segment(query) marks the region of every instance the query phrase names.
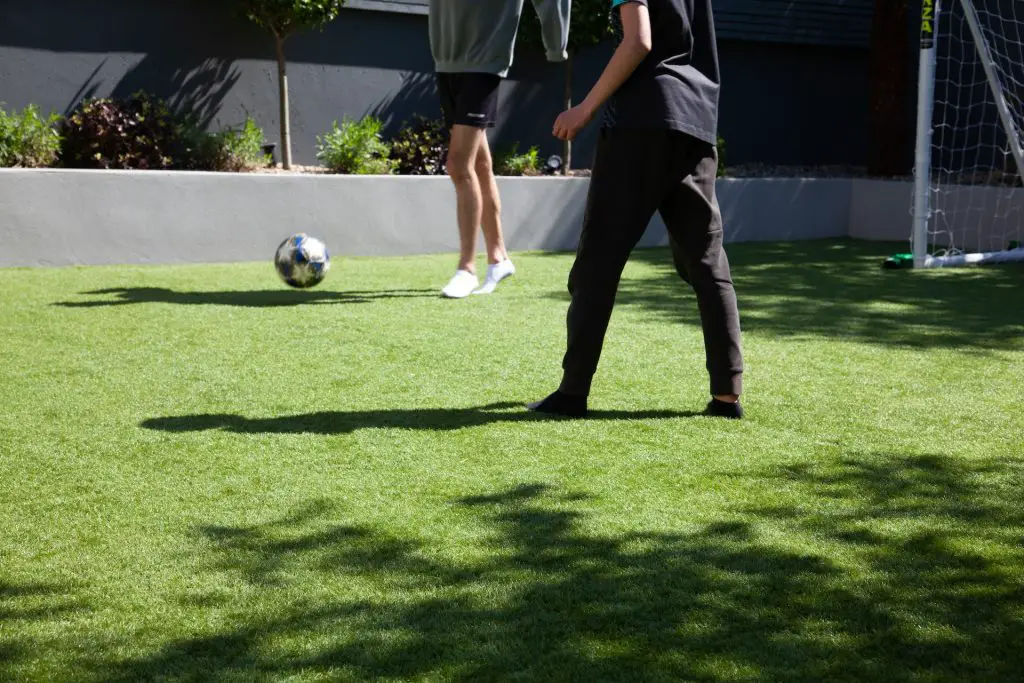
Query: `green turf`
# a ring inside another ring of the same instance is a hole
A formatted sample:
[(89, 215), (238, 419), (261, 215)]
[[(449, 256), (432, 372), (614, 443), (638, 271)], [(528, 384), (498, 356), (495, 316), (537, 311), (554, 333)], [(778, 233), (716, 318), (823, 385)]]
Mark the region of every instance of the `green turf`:
[(324, 287), (307, 293), (284, 291), (267, 264), (0, 271), (0, 680), (165, 681), (340, 680), (739, 680), (1020, 681), (1024, 654), (1024, 267), (921, 273), (880, 270), (894, 246), (824, 242), (736, 246), (731, 250), (746, 330), (748, 421), (733, 424), (693, 416), (707, 401), (701, 338), (693, 297), (678, 282), (663, 251), (638, 252), (626, 272), (592, 401), (593, 421), (545, 421), (518, 407), (555, 387), (563, 342), (569, 255), (520, 255), (520, 275), (491, 296), (450, 303), (434, 296), (452, 266), (451, 257), (339, 260)]

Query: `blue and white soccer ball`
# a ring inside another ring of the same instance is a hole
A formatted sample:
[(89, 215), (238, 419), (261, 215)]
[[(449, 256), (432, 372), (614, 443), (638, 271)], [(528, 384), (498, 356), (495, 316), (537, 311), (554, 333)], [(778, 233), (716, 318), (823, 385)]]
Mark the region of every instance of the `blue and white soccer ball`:
[(323, 242), (304, 233), (297, 233), (280, 244), (275, 255), (275, 267), (282, 280), (292, 288), (312, 288), (324, 280), (330, 269), (330, 259), (326, 246)]

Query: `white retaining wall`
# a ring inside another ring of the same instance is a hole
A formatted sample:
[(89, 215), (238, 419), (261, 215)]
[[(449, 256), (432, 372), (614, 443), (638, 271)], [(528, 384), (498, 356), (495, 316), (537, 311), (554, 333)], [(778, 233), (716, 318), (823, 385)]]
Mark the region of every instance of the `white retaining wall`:
[[(351, 256), (420, 254), (457, 251), (454, 190), (446, 177), (360, 177), (346, 176), (0, 169), (0, 267), (110, 264), (256, 261), (269, 258), (280, 241), (293, 232), (304, 231), (323, 238), (334, 252)], [(718, 186), (728, 241), (777, 241), (849, 236), (852, 215), (860, 227), (874, 220), (853, 204), (854, 196), (864, 200), (865, 190), (847, 180), (760, 179), (722, 179)], [(558, 178), (500, 178), (506, 236), (511, 250), (575, 250), (584, 212), (588, 180)], [(640, 246), (659, 246), (667, 243), (664, 226), (657, 215)], [(871, 234), (904, 240), (910, 223), (892, 219), (902, 235), (892, 235), (874, 222)]]
[[(950, 234), (957, 236), (955, 246), (972, 251), (999, 251), (1007, 248), (1010, 240), (1024, 240), (1024, 189), (976, 185), (942, 186), (933, 197), (933, 210), (943, 210), (943, 217), (940, 223), (947, 232), (938, 232), (932, 235), (932, 242), (947, 246)], [(911, 208), (913, 196), (913, 184), (908, 182), (865, 180), (858, 180), (853, 183), (849, 234), (852, 238), (869, 240), (905, 241), (909, 244), (912, 228)]]

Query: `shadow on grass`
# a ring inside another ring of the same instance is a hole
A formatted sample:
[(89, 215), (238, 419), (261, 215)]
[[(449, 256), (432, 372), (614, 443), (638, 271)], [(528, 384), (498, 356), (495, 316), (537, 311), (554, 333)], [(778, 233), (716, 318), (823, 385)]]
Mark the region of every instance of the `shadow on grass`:
[(84, 606), (72, 599), (74, 588), (69, 585), (61, 585), (49, 583), (14, 583), (0, 579), (0, 623), (9, 623), (14, 620), (37, 619), (47, 618), (85, 609)]
[(59, 302), (53, 305), (72, 308), (87, 308), (149, 303), (159, 303), (189, 305), (211, 305), (249, 307), (275, 307), (320, 304), (368, 303), (379, 300), (407, 298), (436, 298), (440, 295), (432, 290), (400, 290), (340, 292), (325, 290), (276, 290), (197, 292), (179, 292), (163, 288), (113, 288), (83, 292), (87, 295), (117, 297), (112, 299), (72, 302)]
[(21, 662), (39, 658), (40, 643), (30, 636), (22, 638), (19, 634), (28, 629), (57, 620), (69, 619), (74, 614), (89, 611), (90, 607), (76, 596), (76, 587), (70, 584), (35, 582), (14, 582), (0, 577), (0, 680), (7, 681), (23, 680), (15, 667)]
[[(253, 526), (198, 528), (198, 541), (215, 549), (205, 568), (222, 583), (225, 571), (246, 582), (241, 611), (264, 599), (273, 605), (205, 635), (172, 642), (151, 655), (126, 661), (97, 661), (95, 675), (107, 681), (327, 677), (353, 680), (431, 678), (450, 680), (702, 680), (1017, 681), (1024, 662), (1024, 641), (1020, 535), (1024, 517), (1018, 502), (1021, 461), (979, 466), (940, 456), (917, 458), (878, 454), (767, 474), (764, 482), (795, 501), (720, 519), (689, 533), (598, 534), (588, 514), (591, 497), (532, 484), (452, 501), (453, 512), (474, 520), (487, 532), (467, 556), (452, 560), (417, 538), (400, 538), (376, 528), (344, 524), (328, 501), (315, 501), (284, 519)], [(365, 585), (351, 601), (329, 588), (312, 594), (310, 588)]]
[[(538, 422), (567, 419), (527, 411), (524, 404), (501, 402), (478, 407), (461, 409), (403, 409), (360, 411), (332, 411), (267, 418), (251, 418), (228, 414), (217, 414), (174, 416), (147, 419), (140, 424), (143, 428), (172, 432), (219, 430), (241, 433), (289, 433), (344, 434), (363, 429), (383, 428), (446, 431), (497, 423), (515, 423)], [(589, 412), (588, 420), (637, 420), (686, 418), (698, 416), (702, 413), (665, 410), (633, 411), (598, 411)]]
[[(1024, 265), (1012, 264), (1002, 266), (921, 272), (884, 270), (879, 266), (886, 256), (906, 250), (906, 246), (838, 240), (791, 243), (741, 244), (728, 246), (745, 332), (770, 337), (809, 337), (847, 339), (860, 342), (928, 348), (954, 347), (992, 350), (1020, 347), (1024, 334), (1024, 310), (1012, 302), (1016, 293), (1024, 290)], [(656, 276), (622, 281), (617, 299), (619, 306), (639, 307), (689, 325), (700, 325), (693, 291), (677, 276), (667, 249), (636, 250), (632, 260), (656, 267)]]

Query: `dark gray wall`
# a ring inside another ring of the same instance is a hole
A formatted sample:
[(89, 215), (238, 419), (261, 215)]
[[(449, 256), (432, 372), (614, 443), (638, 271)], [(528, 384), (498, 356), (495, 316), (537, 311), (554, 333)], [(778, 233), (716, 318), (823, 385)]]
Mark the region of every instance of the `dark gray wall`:
[(864, 47), (869, 43), (875, 0), (714, 0), (714, 10), (719, 37), (762, 41), (766, 42), (858, 47)]
[[(1013, 160), (1006, 156), (1007, 138), (1001, 126), (998, 111), (965, 17), (962, 4), (958, 2), (943, 2), (937, 35), (938, 54), (933, 119), (933, 170), (942, 170), (955, 177), (962, 172), (976, 169), (1008, 169)], [(995, 41), (996, 61), (1001, 70), (1004, 84), (1024, 84), (1024, 43), (1018, 38), (1018, 28), (1014, 22), (1001, 22), (1000, 17), (1015, 18), (1020, 16), (1020, 0), (986, 0), (977, 7), (988, 11), (978, 13), (982, 24), (991, 31), (987, 37)], [(911, 172), (914, 165), (920, 58), (921, 17), (919, 5), (912, 3), (907, 27), (911, 48), (907, 68), (910, 87), (906, 93), (907, 118), (903, 126), (907, 132), (901, 150), (907, 173)], [(1024, 112), (1024, 88), (1017, 86), (1008, 95), (1018, 120)]]
[[(142, 88), (168, 98), (175, 107), (196, 109), (210, 128), (238, 124), (249, 111), (265, 129), (269, 141), (278, 139), (276, 72), (271, 38), (218, 4), (194, 0), (95, 0), (88, 2), (57, 0), (37, 4), (0, 0), (0, 99), (9, 109), (35, 103), (46, 109), (65, 113), (86, 96), (127, 95)], [(727, 140), (730, 163), (815, 164), (863, 163), (866, 148), (867, 48), (757, 42), (723, 38), (720, 47), (724, 86), (721, 133)], [(425, 16), (350, 9), (323, 31), (295, 36), (288, 46), (295, 156), (299, 163), (314, 163), (315, 137), (327, 131), (334, 119), (375, 114), (387, 120), (391, 131), (415, 113), (437, 115)], [(503, 121), (494, 134), (499, 147), (514, 141), (540, 145), (544, 154), (557, 152), (561, 146), (550, 138), (550, 126), (561, 102), (563, 68), (521, 54), (503, 91)], [(575, 85), (579, 98), (596, 78), (610, 51), (601, 47), (578, 58)], [(577, 166), (589, 164), (596, 132), (590, 129), (577, 146)]]
[[(967, 170), (997, 168), (1013, 169), (1013, 160), (1008, 155), (1008, 142), (984, 68), (960, 3), (943, 3), (943, 12), (940, 16), (934, 117), (935, 129), (933, 140), (933, 170), (941, 170), (955, 175)], [(1019, 127), (1024, 110), (1024, 59), (1024, 47), (1019, 34), (1020, 0), (989, 0), (978, 6), (979, 19), (998, 69), (1015, 122)]]

